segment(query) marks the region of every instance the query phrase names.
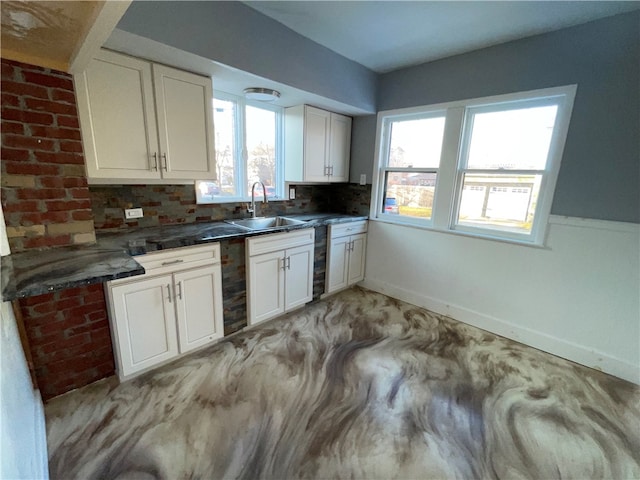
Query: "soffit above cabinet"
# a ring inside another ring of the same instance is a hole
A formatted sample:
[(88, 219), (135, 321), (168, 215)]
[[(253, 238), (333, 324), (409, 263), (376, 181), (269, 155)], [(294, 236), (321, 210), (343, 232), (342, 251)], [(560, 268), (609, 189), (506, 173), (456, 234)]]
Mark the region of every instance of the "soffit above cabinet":
[(72, 73), (82, 71), (90, 59), (98, 50), (111, 33), (131, 2), (124, 1), (3, 1), (0, 3), (1, 15), (1, 56), (7, 59)]

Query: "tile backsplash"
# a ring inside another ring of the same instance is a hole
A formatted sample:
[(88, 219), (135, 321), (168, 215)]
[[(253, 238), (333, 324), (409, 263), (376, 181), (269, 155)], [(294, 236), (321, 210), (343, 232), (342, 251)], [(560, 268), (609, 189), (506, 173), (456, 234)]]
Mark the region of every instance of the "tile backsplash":
[[(95, 227), (96, 231), (118, 231), (130, 228), (151, 227), (172, 224), (218, 221), (230, 218), (241, 218), (247, 216), (245, 203), (196, 204), (194, 185), (119, 185), (99, 186), (95, 185), (89, 187)], [(272, 201), (265, 205), (258, 203), (258, 216), (264, 216), (321, 212), (325, 211), (363, 215), (368, 215), (371, 187), (348, 184), (334, 184), (330, 185), (296, 185), (296, 199), (283, 201)], [(124, 208), (143, 208), (144, 217), (132, 220), (124, 220)]]

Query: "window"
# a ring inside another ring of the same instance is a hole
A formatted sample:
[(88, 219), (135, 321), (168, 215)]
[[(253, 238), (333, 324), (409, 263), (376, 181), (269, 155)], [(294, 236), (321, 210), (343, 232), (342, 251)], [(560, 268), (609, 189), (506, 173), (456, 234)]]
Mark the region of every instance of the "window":
[(388, 222), (408, 224), (457, 233), (541, 245), (543, 240), (576, 88), (569, 86), (433, 106), (380, 112), (378, 126), (377, 172), (372, 203), (372, 218)]
[[(196, 193), (198, 203), (212, 203), (245, 201), (250, 198), (252, 185), (260, 180), (265, 186), (267, 197), (271, 200), (283, 198), (284, 186), (284, 173), (282, 157), (282, 107), (247, 101), (243, 98), (221, 92), (215, 92), (213, 101), (214, 117), (217, 181), (196, 181)], [(262, 186), (256, 186), (256, 196), (263, 196)]]
[(387, 161), (383, 167), (384, 187), (384, 213), (429, 221), (432, 216), (434, 194), (440, 161), (445, 120), (444, 115), (440, 112), (406, 118), (389, 119), (386, 145)]

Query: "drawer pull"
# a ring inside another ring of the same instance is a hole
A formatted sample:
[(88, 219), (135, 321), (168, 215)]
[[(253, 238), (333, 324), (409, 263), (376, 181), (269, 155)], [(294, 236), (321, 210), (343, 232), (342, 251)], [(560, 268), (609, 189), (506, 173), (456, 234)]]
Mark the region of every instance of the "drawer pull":
[(160, 265), (164, 266), (181, 263), (185, 261), (182, 259), (178, 259), (176, 260), (164, 262)]

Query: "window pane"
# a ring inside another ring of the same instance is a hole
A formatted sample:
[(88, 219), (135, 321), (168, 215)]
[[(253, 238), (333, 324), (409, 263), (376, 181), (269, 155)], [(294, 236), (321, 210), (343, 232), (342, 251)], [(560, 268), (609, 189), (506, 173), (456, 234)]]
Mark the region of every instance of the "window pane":
[(541, 170), (545, 169), (557, 111), (557, 105), (472, 114), (472, 130), (469, 148), (467, 169), (530, 169)]
[(217, 182), (207, 182), (211, 185), (204, 195), (209, 196), (225, 196), (232, 197), (241, 194), (237, 191), (236, 184), (236, 174), (235, 169), (237, 152), (234, 147), (236, 135), (235, 129), (236, 121), (236, 106), (235, 102), (217, 99), (214, 98), (215, 151), (217, 176)]
[(499, 175), (465, 174), (457, 223), (460, 225), (475, 226), (503, 231), (530, 234), (542, 175)]
[(383, 209), (383, 213), (427, 219), (431, 218), (437, 174), (430, 172), (398, 172), (388, 171), (386, 175), (384, 204)]
[[(246, 106), (246, 144), (248, 156), (247, 169), (248, 192), (250, 195), (252, 185), (258, 181), (263, 182), (267, 191), (267, 197), (275, 197), (276, 191), (276, 112), (251, 106)], [(263, 195), (262, 188), (257, 186), (255, 195)]]
[(439, 168), (445, 121), (444, 117), (392, 122), (388, 166), (393, 167), (434, 168)]

